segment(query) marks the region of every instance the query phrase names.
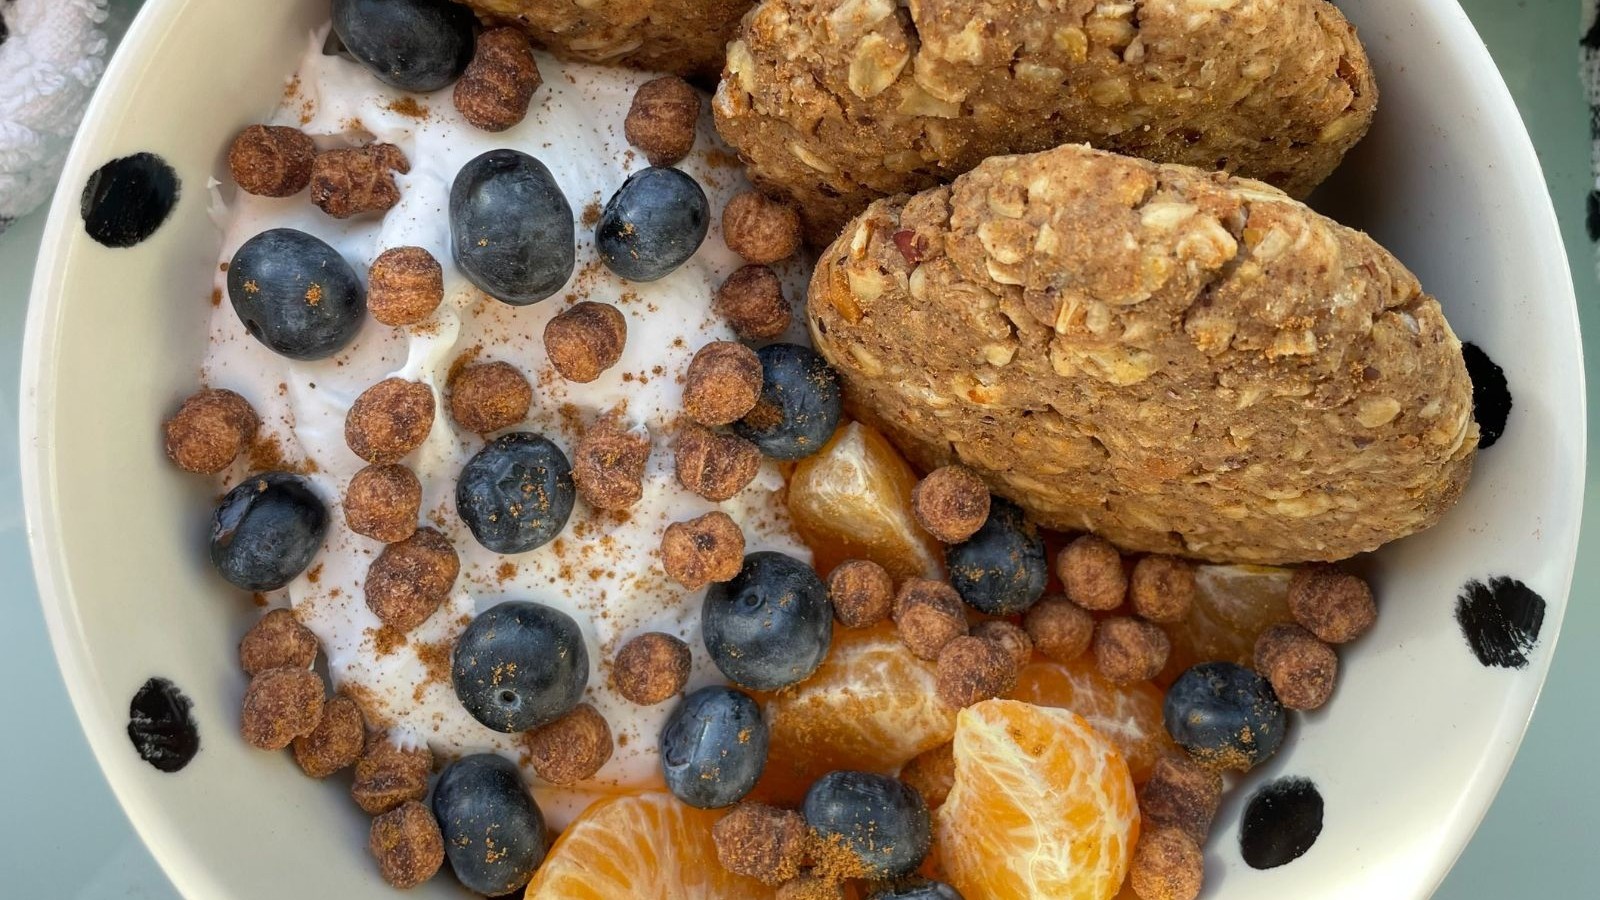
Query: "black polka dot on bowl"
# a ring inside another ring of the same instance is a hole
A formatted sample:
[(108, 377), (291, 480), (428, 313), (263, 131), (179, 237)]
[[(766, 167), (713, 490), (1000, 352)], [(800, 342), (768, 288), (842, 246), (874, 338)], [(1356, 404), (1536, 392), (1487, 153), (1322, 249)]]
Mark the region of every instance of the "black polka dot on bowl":
[(197, 725), (191, 713), (192, 703), (176, 685), (166, 678), (152, 677), (143, 684), (131, 700), (127, 733), (140, 757), (162, 772), (174, 773), (185, 767), (199, 751), (200, 745)]
[(1462, 346), (1463, 357), (1473, 388), (1473, 414), (1480, 428), (1479, 449), (1486, 449), (1494, 445), (1503, 434), (1513, 403), (1503, 369), (1491, 360), (1483, 350), (1473, 343), (1465, 342)]
[(1246, 807), (1240, 833), (1240, 849), (1245, 862), (1255, 869), (1269, 869), (1285, 865), (1301, 857), (1314, 845), (1323, 828), (1324, 801), (1315, 785), (1307, 778), (1283, 777), (1266, 784), (1253, 795)]
[(180, 185), (176, 172), (160, 157), (151, 153), (139, 153), (108, 162), (89, 177), (83, 193), (80, 208), (86, 231), (92, 239), (108, 247), (117, 248), (132, 247), (148, 239), (165, 221), (178, 201)]
[(1473, 653), (1484, 666), (1520, 669), (1529, 663), (1528, 655), (1538, 641), (1546, 606), (1543, 598), (1519, 580), (1504, 576), (1490, 578), (1487, 583), (1476, 580), (1469, 581), (1458, 596), (1456, 618)]

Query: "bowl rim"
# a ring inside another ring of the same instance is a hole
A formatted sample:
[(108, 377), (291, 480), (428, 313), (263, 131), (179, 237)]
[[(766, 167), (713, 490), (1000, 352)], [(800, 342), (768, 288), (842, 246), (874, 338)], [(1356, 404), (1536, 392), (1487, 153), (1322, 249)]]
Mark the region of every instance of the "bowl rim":
[[(100, 714), (89, 687), (95, 666), (86, 649), (67, 560), (51, 537), (60, 527), (53, 446), (54, 407), (40, 398), (54, 396), (58, 377), (55, 359), (64, 303), (60, 260), (77, 224), (80, 184), (94, 165), (88, 155), (121, 99), (131, 90), (132, 76), (149, 63), (161, 36), (194, 0), (147, 0), (130, 26), (88, 106), (53, 197), (40, 246), (25, 325), (19, 396), (19, 450), (26, 528), (37, 591), (58, 666), (83, 733), (113, 793), (144, 845), (182, 896), (223, 897), (232, 895), (188, 849), (179, 830), (126, 772), (143, 763), (127, 754), (122, 721)], [(1458, 0), (1412, 0), (1436, 15), (1472, 68), (1484, 72), (1483, 114), (1508, 126), (1518, 164), (1509, 174), (1514, 190), (1543, 199), (1531, 203), (1541, 233), (1530, 239), (1548, 265), (1559, 264), (1558, 295), (1544, 298), (1545, 305), (1564, 309), (1579, 365), (1576, 378), (1583, 420), (1578, 423), (1579, 459), (1587, 461), (1587, 398), (1581, 330), (1571, 268), (1539, 157), (1504, 77)], [(1586, 479), (1579, 478), (1569, 501), (1577, 510), (1554, 615), (1547, 616), (1541, 639), (1548, 647), (1533, 664), (1538, 681), (1525, 716), (1504, 716), (1484, 748), (1484, 763), (1462, 788), (1452, 833), (1453, 852), (1436, 854), (1430, 864), (1424, 897), (1436, 891), (1477, 830), (1510, 770), (1541, 696), (1557, 646), (1574, 577)]]

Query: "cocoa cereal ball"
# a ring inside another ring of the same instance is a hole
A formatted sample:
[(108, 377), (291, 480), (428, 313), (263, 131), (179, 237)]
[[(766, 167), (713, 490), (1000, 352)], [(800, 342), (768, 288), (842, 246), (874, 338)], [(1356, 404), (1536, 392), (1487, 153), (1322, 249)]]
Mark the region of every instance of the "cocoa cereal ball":
[(404, 749), (391, 741), (387, 735), (379, 734), (369, 738), (362, 754), (356, 762), (351, 789), (352, 798), (363, 811), (370, 815), (379, 815), (412, 800), (421, 801), (426, 795), (433, 764), (433, 756), (425, 744), (420, 743), (413, 747)]
[(394, 177), (394, 172), (409, 173), (410, 163), (398, 147), (384, 142), (357, 148), (339, 148), (319, 153), (313, 162), (311, 175), (310, 198), (313, 204), (334, 218), (343, 219), (369, 212), (385, 212), (399, 203), (400, 191)]
[(712, 832), (718, 859), (722, 866), (732, 873), (757, 879), (770, 886), (777, 886), (798, 876), (808, 851), (808, 830), (804, 819), (798, 812), (751, 801), (744, 801), (713, 825)]
[(739, 420), (755, 406), (761, 395), (764, 368), (755, 352), (743, 344), (726, 341), (718, 341), (706, 345), (696, 352), (687, 369), (683, 393), (685, 414), (692, 420), (704, 426), (728, 425)]
[(800, 216), (792, 207), (754, 191), (746, 191), (731, 198), (724, 209), (722, 220), (723, 237), (727, 246), (750, 264), (769, 264), (784, 260), (798, 252), (801, 242)]
[(790, 326), (793, 314), (788, 300), (784, 297), (781, 282), (775, 272), (763, 265), (745, 265), (731, 274), (715, 292), (713, 310), (726, 320), (741, 340), (751, 341), (768, 340), (779, 336)]
[(733, 435), (718, 434), (694, 423), (684, 423), (680, 428), (674, 445), (676, 478), (684, 488), (707, 500), (721, 502), (732, 498), (754, 479), (760, 468), (762, 459), (759, 449), (749, 441)]
[(467, 122), (482, 130), (498, 133), (517, 125), (525, 118), (533, 95), (542, 84), (542, 78), (528, 37), (516, 27), (487, 28), (477, 36), (473, 58), (453, 88), (453, 104)]
[(1193, 605), (1197, 590), (1194, 565), (1188, 561), (1165, 555), (1147, 555), (1135, 562), (1129, 581), (1129, 598), (1134, 612), (1148, 621), (1172, 625), (1186, 619)]
[(690, 675), (692, 661), (691, 650), (685, 642), (671, 635), (651, 631), (631, 639), (619, 651), (612, 665), (611, 683), (620, 694), (631, 702), (642, 705), (653, 705), (674, 697), (682, 691)]
[(311, 733), (320, 722), (326, 691), (320, 676), (306, 668), (285, 667), (265, 670), (252, 677), (243, 699), (241, 721), (241, 734), (249, 745), (266, 750), (280, 750), (288, 747), (294, 738)]
[(317, 150), (311, 138), (299, 129), (293, 127), (252, 125), (240, 132), (233, 141), (228, 154), (229, 171), (241, 189), (250, 194), (271, 197), (289, 197), (305, 189), (310, 182)]
[(861, 628), (890, 619), (893, 607), (894, 587), (892, 576), (880, 564), (867, 560), (847, 560), (833, 569), (828, 578), (830, 597), (836, 620), (847, 628)]
[(386, 626), (402, 633), (408, 632), (429, 618), (447, 598), (459, 573), (459, 558), (448, 538), (435, 529), (423, 527), (405, 540), (388, 545), (369, 567), (365, 583), (366, 604)]
[(656, 78), (641, 85), (635, 93), (624, 121), (624, 132), (628, 143), (642, 152), (653, 166), (672, 166), (684, 159), (693, 149), (701, 106), (700, 94), (685, 79), (670, 75)]
[(180, 469), (197, 474), (214, 474), (223, 470), (253, 443), (260, 425), (259, 418), (248, 402), (236, 392), (223, 389), (203, 389), (185, 400), (176, 414), (164, 423), (166, 454)]
[(974, 535), (988, 519), (990, 504), (990, 491), (975, 471), (961, 465), (947, 465), (933, 471), (916, 485), (912, 494), (913, 513), (920, 525), (940, 541), (948, 544), (959, 543)]
[(1126, 595), (1127, 581), (1119, 551), (1109, 543), (1095, 535), (1084, 535), (1074, 540), (1061, 551), (1057, 559), (1058, 573), (1068, 598), (1085, 609), (1099, 611), (1112, 610), (1121, 605)]
[(528, 733), (525, 742), (535, 774), (546, 782), (557, 785), (570, 785), (593, 777), (611, 757), (613, 752), (613, 736), (606, 719), (592, 704), (582, 703), (567, 714)]
[(1130, 617), (1111, 617), (1098, 623), (1091, 646), (1097, 668), (1101, 675), (1114, 684), (1123, 685), (1146, 681), (1156, 676), (1165, 665), (1171, 648), (1170, 641), (1165, 632), (1157, 625)]
[(968, 627), (964, 607), (956, 590), (945, 582), (912, 577), (902, 585), (894, 600), (894, 615), (900, 637), (913, 654), (924, 660), (936, 660), (944, 646), (957, 637), (967, 635)]
[(313, 778), (321, 779), (354, 764), (361, 754), (365, 740), (365, 729), (363, 716), (355, 701), (343, 694), (338, 694), (324, 703), (319, 723), (310, 733), (294, 739), (292, 745), (295, 760), (305, 774)]
[(968, 635), (953, 638), (939, 651), (936, 666), (936, 689), (938, 697), (948, 706), (960, 708), (1000, 696), (1015, 687), (1017, 670), (1012, 656), (997, 643)]
[(532, 400), (532, 388), (527, 378), (517, 368), (506, 362), (497, 361), (466, 366), (450, 381), (450, 414), (456, 424), (468, 432), (486, 434), (514, 426), (526, 419)]
[(404, 246), (389, 249), (380, 254), (370, 267), (367, 303), (369, 311), (376, 320), (389, 326), (405, 326), (422, 322), (430, 316), (443, 300), (443, 268), (430, 252), (421, 247)]
[(432, 388), (426, 384), (397, 378), (388, 378), (367, 389), (354, 402), (347, 413), (345, 423), (345, 437), (347, 444), (356, 455), (370, 463), (395, 463), (422, 444), (431, 430), (435, 411), (435, 402)]
[(741, 571), (745, 548), (745, 539), (737, 523), (725, 513), (719, 510), (710, 512), (695, 519), (671, 524), (664, 531), (661, 546), (663, 566), (668, 576), (689, 590), (695, 590), (712, 582), (725, 582), (734, 578)]
[(1148, 780), (1137, 792), (1142, 813), (1150, 827), (1170, 827), (1182, 830), (1198, 844), (1203, 845), (1209, 836), (1213, 820), (1219, 808), (1224, 786), (1222, 775), (1218, 770), (1204, 766), (1185, 756), (1167, 756), (1157, 761)]
[(579, 495), (594, 508), (608, 510), (624, 510), (636, 504), (642, 497), (642, 483), (650, 449), (650, 439), (648, 431), (625, 428), (616, 416), (607, 416), (588, 429), (573, 449), (572, 465), (574, 482)]
[(310, 669), (318, 650), (318, 642), (313, 633), (299, 622), (291, 610), (279, 607), (268, 612), (247, 631), (239, 644), (239, 658), (241, 667), (246, 674), (253, 676), (270, 669), (281, 668)]
[(625, 316), (616, 306), (583, 300), (549, 320), (543, 332), (544, 346), (552, 365), (563, 378), (578, 383), (591, 383), (619, 360), (626, 343), (627, 327)]
[(415, 800), (411, 800), (373, 819), (369, 832), (369, 849), (377, 860), (381, 876), (390, 885), (398, 889), (408, 889), (426, 882), (439, 870), (444, 860), (444, 843), (440, 826), (427, 806)]
[(1301, 626), (1294, 624), (1281, 624), (1270, 627), (1258, 637), (1254, 650), (1254, 668), (1269, 680), (1280, 701), (1286, 708), (1304, 711), (1319, 708), (1329, 700), (1334, 689), (1338, 670), (1338, 658), (1334, 649)]
[(943, 804), (953, 786), (955, 775), (955, 763), (952, 743), (947, 742), (920, 754), (905, 764), (898, 777), (921, 795), (929, 808), (933, 809)]
[(970, 632), (973, 636), (993, 642), (1002, 647), (1012, 659), (1015, 666), (1019, 670), (1031, 661), (1034, 648), (1033, 642), (1026, 631), (1017, 625), (1004, 620), (994, 619), (981, 622), (971, 628)]
[(1158, 828), (1142, 833), (1133, 856), (1129, 877), (1134, 893), (1142, 900), (1196, 900), (1202, 887), (1204, 872), (1203, 854), (1198, 844), (1180, 829)]
[(1342, 644), (1355, 639), (1370, 629), (1376, 620), (1377, 610), (1370, 587), (1363, 579), (1328, 566), (1303, 568), (1295, 573), (1289, 586), (1288, 603), (1296, 621), (1321, 640), (1331, 644)]
[(1092, 615), (1060, 594), (1047, 594), (1038, 601), (1023, 616), (1023, 626), (1035, 649), (1047, 658), (1064, 663), (1073, 661), (1088, 651), (1095, 631), (1095, 621)]
[(422, 500), (422, 485), (416, 475), (408, 468), (399, 464), (365, 466), (353, 476), (346, 490), (343, 507), (347, 523), (353, 532), (387, 543), (405, 540), (417, 530)]
[(843, 882), (810, 872), (804, 872), (780, 886), (773, 900), (844, 900), (847, 896)]

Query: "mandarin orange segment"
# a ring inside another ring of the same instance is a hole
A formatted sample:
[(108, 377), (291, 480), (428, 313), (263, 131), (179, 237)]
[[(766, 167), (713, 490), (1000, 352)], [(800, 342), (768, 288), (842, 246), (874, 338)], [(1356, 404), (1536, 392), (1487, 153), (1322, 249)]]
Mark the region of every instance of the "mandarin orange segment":
[(955, 738), (956, 776), (953, 790), (936, 815), (936, 843), (945, 873), (967, 900), (1112, 900), (1121, 888), (1139, 832), (1139, 815), (1132, 779), (1120, 753), (1074, 712), (999, 698), (971, 706), (959, 713)]
[(788, 482), (788, 506), (795, 529), (814, 553), (816, 570), (824, 576), (844, 559), (867, 558), (883, 566), (899, 580), (914, 576), (939, 577), (942, 555), (938, 543), (917, 524), (911, 509), (911, 493), (917, 481), (916, 474), (885, 437), (864, 425), (852, 421), (839, 430), (819, 453), (798, 463)]
[(955, 711), (937, 699), (935, 664), (916, 658), (899, 639), (892, 624), (886, 623), (863, 630), (836, 629), (828, 658), (809, 679), (770, 698), (765, 708), (770, 730), (770, 748), (767, 766), (755, 795), (770, 802), (797, 803), (815, 779), (836, 768), (891, 773), (914, 756), (949, 740), (955, 731)]
[(1042, 660), (1031, 663), (1020, 671), (1016, 687), (1008, 697), (1042, 706), (1067, 709), (1081, 716), (1124, 756), (1135, 784), (1144, 784), (1159, 758), (1180, 753), (1165, 729), (1162, 712), (1163, 692), (1152, 683), (1144, 682), (1123, 686), (1113, 684), (1099, 674), (1092, 659), (1086, 656), (1065, 664)]
[(1169, 685), (1184, 671), (1198, 663), (1222, 660), (1245, 666), (1253, 665), (1253, 648), (1258, 636), (1270, 626), (1294, 620), (1287, 604), (1288, 585), (1293, 573), (1293, 569), (1248, 565), (1201, 565), (1196, 568), (1197, 592), (1190, 616), (1183, 622), (1165, 627), (1173, 644), (1168, 663), (1156, 679), (1158, 684)]
[(525, 891), (526, 900), (689, 900), (771, 900), (777, 891), (751, 878), (734, 875), (719, 865), (711, 829), (724, 811), (693, 809), (665, 793), (645, 793), (599, 800), (583, 812), (560, 836)]

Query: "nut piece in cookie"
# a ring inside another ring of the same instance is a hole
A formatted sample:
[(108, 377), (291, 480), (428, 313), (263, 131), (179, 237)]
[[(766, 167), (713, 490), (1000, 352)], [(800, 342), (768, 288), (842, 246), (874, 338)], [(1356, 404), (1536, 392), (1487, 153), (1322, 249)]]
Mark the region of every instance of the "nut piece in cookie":
[(1204, 862), (1202, 850), (1198, 843), (1182, 830), (1174, 828), (1154, 828), (1141, 834), (1133, 855), (1128, 878), (1135, 894), (1142, 900), (1196, 900), (1203, 886)]
[(367, 606), (386, 626), (403, 634), (421, 624), (434, 613), (448, 597), (459, 573), (459, 557), (447, 537), (433, 528), (419, 528), (410, 537), (385, 547), (368, 569), (364, 587)]
[(792, 309), (783, 294), (781, 282), (775, 272), (763, 265), (746, 265), (734, 271), (718, 288), (714, 295), (713, 310), (726, 320), (741, 340), (754, 341), (776, 338), (789, 328), (793, 316)]
[(432, 754), (424, 743), (405, 750), (392, 742), (386, 734), (370, 736), (362, 754), (356, 763), (351, 790), (352, 797), (360, 808), (369, 815), (379, 815), (412, 800), (421, 801), (426, 795), (433, 764)]
[(1172, 624), (1184, 621), (1190, 613), (1197, 590), (1194, 565), (1188, 561), (1165, 555), (1149, 555), (1141, 558), (1135, 563), (1129, 579), (1129, 598), (1134, 612), (1148, 621), (1166, 624)]
[(404, 326), (416, 324), (428, 318), (443, 300), (443, 268), (428, 250), (420, 247), (404, 246), (385, 250), (373, 263), (369, 270), (367, 301), (368, 310), (377, 321), (390, 326)]
[(760, 451), (750, 442), (736, 436), (718, 434), (696, 424), (684, 423), (680, 428), (674, 447), (676, 476), (683, 487), (708, 500), (720, 502), (730, 499), (752, 481), (762, 465)]
[(453, 88), (454, 106), (470, 124), (485, 131), (501, 133), (525, 119), (533, 95), (543, 82), (531, 45), (526, 36), (515, 28), (501, 27), (486, 30), (478, 35), (473, 58)]
[(422, 498), (422, 488), (419, 478), (408, 468), (400, 464), (368, 465), (353, 476), (346, 490), (343, 506), (346, 521), (353, 532), (387, 543), (405, 540), (417, 530)]
[(335, 149), (320, 153), (313, 164), (311, 180), (311, 201), (331, 217), (342, 219), (369, 212), (384, 212), (394, 207), (401, 197), (394, 173), (410, 173), (410, 163), (397, 146), (379, 143), (360, 148)]
[(849, 628), (862, 628), (887, 620), (892, 615), (894, 595), (894, 582), (889, 572), (880, 565), (869, 560), (856, 559), (845, 561), (834, 568), (828, 578), (829, 595), (837, 622)]
[(961, 708), (1002, 695), (1015, 686), (1017, 670), (1013, 657), (998, 643), (968, 635), (953, 638), (938, 652), (936, 690), (940, 700), (952, 707)]
[(391, 886), (398, 889), (409, 889), (428, 881), (442, 866), (444, 859), (444, 840), (439, 824), (427, 806), (416, 800), (409, 800), (398, 807), (374, 818), (369, 829), (369, 849), (377, 860), (381, 876)]
[(988, 519), (991, 499), (988, 488), (977, 474), (965, 466), (949, 465), (936, 469), (919, 482), (912, 492), (913, 513), (922, 527), (940, 541), (948, 544), (964, 541), (978, 531)]
[(745, 548), (744, 536), (737, 523), (723, 511), (715, 510), (695, 519), (671, 524), (664, 531), (661, 546), (663, 566), (668, 576), (689, 590), (695, 590), (713, 582), (726, 582), (738, 575), (742, 568)]
[(1181, 829), (1197, 843), (1203, 845), (1210, 833), (1213, 820), (1219, 808), (1224, 785), (1220, 771), (1200, 764), (1184, 756), (1162, 757), (1157, 761), (1148, 780), (1137, 793), (1143, 817), (1154, 827), (1172, 827)]
[(292, 745), (294, 757), (304, 773), (313, 778), (321, 779), (354, 764), (361, 754), (365, 739), (365, 726), (362, 714), (354, 699), (339, 693), (324, 703), (318, 724), (310, 733), (294, 738)]
[(573, 449), (572, 465), (574, 482), (579, 495), (593, 507), (605, 510), (624, 510), (636, 504), (643, 496), (642, 484), (651, 446), (649, 433), (641, 426), (638, 430), (626, 428), (617, 415), (608, 415), (589, 427)]
[(912, 577), (902, 584), (894, 602), (894, 617), (900, 637), (913, 654), (922, 659), (936, 660), (944, 646), (957, 637), (966, 635), (968, 631), (965, 609), (955, 589), (945, 582)]
[(789, 258), (799, 251), (802, 240), (800, 216), (791, 206), (755, 191), (747, 191), (736, 195), (727, 202), (722, 215), (722, 231), (725, 244), (749, 264), (770, 264)]
[(1095, 631), (1095, 619), (1090, 613), (1060, 594), (1046, 594), (1024, 614), (1023, 625), (1036, 650), (1050, 659), (1064, 663), (1073, 661), (1088, 651)]
[(627, 337), (626, 317), (613, 305), (583, 300), (549, 320), (543, 332), (544, 345), (550, 361), (560, 375), (567, 380), (580, 383), (592, 382), (620, 359)]
[(737, 421), (753, 409), (760, 398), (763, 384), (763, 367), (755, 351), (742, 344), (728, 341), (716, 341), (701, 347), (691, 360), (686, 373), (683, 396), (685, 412), (691, 420), (706, 426), (724, 426)]
[(1130, 617), (1112, 617), (1100, 621), (1096, 627), (1091, 647), (1097, 668), (1101, 675), (1114, 684), (1125, 685), (1148, 680), (1155, 677), (1165, 665), (1171, 649), (1170, 641), (1164, 630), (1154, 624)]
[(1093, 535), (1083, 535), (1067, 545), (1058, 555), (1057, 570), (1067, 596), (1072, 601), (1087, 610), (1104, 611), (1115, 609), (1122, 604), (1125, 598), (1128, 584), (1120, 553), (1110, 543)]
[(395, 463), (422, 444), (432, 428), (435, 410), (433, 389), (424, 383), (389, 377), (365, 390), (352, 404), (346, 415), (344, 432), (347, 445), (358, 456), (371, 463)]
[(253, 676), (270, 669), (281, 668), (310, 668), (319, 649), (315, 635), (298, 620), (290, 609), (278, 608), (268, 612), (247, 631), (239, 644), (239, 659), (242, 670), (247, 674)]
[(1004, 620), (994, 619), (981, 622), (971, 627), (970, 632), (972, 636), (991, 641), (1002, 647), (1013, 660), (1015, 667), (1019, 670), (1031, 661), (1035, 644), (1023, 628)]
[(278, 198), (291, 196), (305, 189), (310, 182), (317, 151), (312, 139), (302, 131), (292, 127), (253, 125), (246, 128), (234, 139), (227, 156), (230, 172), (241, 189), (250, 194)]
[(629, 144), (642, 151), (652, 166), (672, 166), (684, 159), (693, 148), (700, 111), (700, 94), (682, 78), (668, 75), (657, 78), (640, 85), (634, 96), (624, 122), (624, 133)]
[(241, 718), (241, 733), (245, 741), (258, 749), (280, 750), (289, 746), (294, 738), (311, 733), (320, 722), (325, 696), (325, 689), (321, 677), (304, 667), (266, 669), (252, 677), (243, 699)]
[(1331, 567), (1312, 567), (1297, 571), (1291, 580), (1288, 596), (1290, 609), (1297, 622), (1320, 639), (1331, 644), (1341, 644), (1355, 639), (1368, 631), (1376, 620), (1377, 610), (1370, 588), (1363, 579)]
[(1338, 657), (1333, 648), (1299, 625), (1285, 623), (1270, 627), (1259, 636), (1254, 648), (1254, 667), (1268, 679), (1279, 699), (1286, 708), (1303, 711), (1319, 708), (1330, 699), (1337, 679)]
[(630, 701), (642, 705), (653, 705), (669, 699), (682, 691), (689, 678), (692, 660), (690, 648), (681, 640), (665, 633), (651, 632), (634, 637), (619, 650), (612, 667), (611, 683), (621, 695)]
[(497, 361), (465, 366), (450, 381), (449, 407), (452, 418), (459, 427), (475, 433), (486, 434), (512, 427), (525, 419), (532, 404), (532, 388), (526, 377), (515, 367), (505, 362)]
[(176, 414), (164, 424), (166, 454), (180, 469), (199, 474), (212, 474), (222, 471), (253, 443), (260, 425), (259, 418), (248, 402), (235, 392), (224, 389), (203, 389), (185, 400)]
[(770, 886), (777, 886), (797, 876), (808, 853), (809, 834), (804, 818), (797, 812), (753, 801), (744, 801), (726, 814), (713, 826), (712, 833), (719, 863), (728, 871), (756, 879)]
[(611, 757), (613, 752), (613, 737), (607, 721), (592, 704), (582, 703), (565, 715), (526, 734), (523, 745), (528, 749), (535, 775), (547, 782), (557, 785), (573, 784), (593, 777)]

